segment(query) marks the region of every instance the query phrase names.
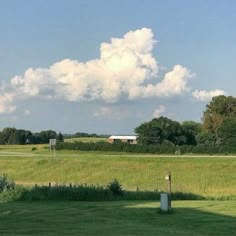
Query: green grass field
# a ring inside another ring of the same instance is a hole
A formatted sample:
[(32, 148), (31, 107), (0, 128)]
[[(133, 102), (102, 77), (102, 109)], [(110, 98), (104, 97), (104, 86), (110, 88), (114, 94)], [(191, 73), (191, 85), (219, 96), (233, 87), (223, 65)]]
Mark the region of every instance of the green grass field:
[[(160, 214), (159, 209), (159, 202), (141, 201), (80, 202), (64, 201), (0, 202), (0, 235), (231, 235), (235, 235), (236, 228), (236, 156), (166, 156), (118, 153), (86, 152), (57, 150), (55, 159), (51, 155), (46, 145), (16, 146), (0, 146), (0, 174), (5, 173), (18, 183), (25, 185), (56, 183), (96, 184), (107, 185), (112, 179), (117, 178), (126, 190), (136, 190), (138, 187), (140, 191), (159, 189), (166, 191), (166, 182), (163, 177), (169, 169), (172, 173), (172, 190), (176, 192), (190, 193), (207, 197), (232, 199), (228, 201), (172, 201), (173, 213), (169, 214)], [(37, 147), (35, 151), (31, 151), (33, 147)]]
[(33, 184), (47, 184), (48, 182), (57, 183), (93, 184), (106, 185), (116, 177), (126, 190), (136, 190), (138, 187), (140, 191), (151, 190), (166, 191), (166, 182), (163, 177), (169, 169), (172, 173), (172, 190), (176, 192), (191, 193), (208, 197), (236, 197), (236, 158), (227, 156), (220, 157), (206, 156), (207, 157), (195, 156), (165, 156), (117, 153), (88, 152), (70, 151), (57, 151), (55, 160), (50, 159), (50, 152), (42, 146), (37, 146), (37, 151), (31, 151), (32, 146), (14, 146), (10, 149), (8, 145), (4, 147), (0, 146), (0, 173), (5, 173), (16, 182), (24, 185)]
[(117, 202), (22, 202), (0, 203), (0, 235), (114, 235), (187, 235), (185, 236), (194, 235), (221, 235), (230, 236), (235, 235), (236, 229), (236, 201), (177, 201), (172, 203), (174, 210), (172, 214), (160, 214), (158, 210), (159, 206), (159, 202), (144, 202), (121, 201)]
[(68, 142), (77, 142), (75, 141), (80, 142), (98, 142), (102, 141), (106, 142), (107, 140), (107, 138), (99, 137), (80, 137), (76, 138), (65, 138), (65, 140), (63, 141)]

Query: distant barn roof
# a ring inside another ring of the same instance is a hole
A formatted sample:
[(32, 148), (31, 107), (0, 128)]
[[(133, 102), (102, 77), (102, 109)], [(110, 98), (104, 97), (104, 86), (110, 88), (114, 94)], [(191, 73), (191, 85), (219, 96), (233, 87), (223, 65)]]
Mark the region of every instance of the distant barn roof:
[(117, 136), (113, 135), (108, 138), (110, 139), (115, 139), (130, 140), (136, 140), (137, 138), (137, 136)]

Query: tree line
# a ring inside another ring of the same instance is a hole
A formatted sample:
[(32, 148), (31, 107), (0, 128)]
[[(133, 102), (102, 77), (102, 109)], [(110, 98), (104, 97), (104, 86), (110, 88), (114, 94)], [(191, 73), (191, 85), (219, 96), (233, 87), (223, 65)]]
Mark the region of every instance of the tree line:
[(59, 141), (63, 141), (63, 136), (60, 131), (58, 134), (54, 131), (53, 130), (49, 130), (33, 133), (30, 131), (22, 129), (19, 129), (7, 127), (8, 128), (4, 128), (0, 133), (0, 144), (42, 144), (49, 143), (49, 139), (56, 139)]
[(90, 133), (82, 132), (76, 132), (75, 134), (71, 135), (67, 135), (68, 137), (77, 138), (84, 137), (88, 138), (91, 137), (95, 138), (93, 137), (100, 138), (105, 138), (109, 137), (109, 135), (103, 134)]
[[(143, 123), (134, 129), (138, 137), (138, 144), (136, 145), (117, 144), (97, 143), (86, 143), (64, 144), (59, 147), (62, 148), (76, 149), (85, 150), (107, 150), (135, 152), (166, 153), (171, 153), (180, 151), (182, 153), (187, 153), (191, 152), (196, 153), (211, 153), (236, 152), (236, 97), (221, 95), (220, 96), (214, 97), (212, 99), (206, 107), (203, 113), (202, 122), (189, 121), (185, 121), (181, 123), (162, 116)], [(0, 144), (24, 144), (31, 143), (33, 144), (48, 143), (50, 138), (55, 138), (60, 141), (64, 140), (63, 135), (52, 130), (43, 131), (36, 133), (27, 130), (12, 128), (5, 128), (0, 133)], [(99, 135), (78, 132), (73, 135), (73, 137), (99, 137)]]
[(83, 132), (78, 132), (74, 134), (62, 134), (60, 131), (58, 134), (54, 131), (52, 130), (48, 130), (34, 133), (28, 130), (12, 128), (13, 127), (7, 127), (0, 131), (0, 144), (21, 144), (19, 145), (28, 144), (44, 144), (49, 143), (49, 139), (56, 139), (60, 142), (64, 142), (64, 138), (73, 137), (71, 138), (86, 137), (107, 137), (110, 135), (100, 135), (93, 133), (91, 134)]
[(203, 113), (202, 122), (200, 123), (192, 121), (185, 121), (181, 123), (170, 119), (166, 117), (155, 118), (148, 122), (142, 124), (135, 128), (135, 131), (138, 136), (138, 144), (149, 145), (158, 144), (169, 143), (180, 146), (186, 145), (225, 146), (229, 146), (236, 145), (236, 97), (220, 95), (221, 96), (213, 97), (209, 104), (208, 103), (205, 110)]
[(203, 113), (202, 122), (189, 121), (185, 121), (181, 123), (170, 119), (166, 117), (155, 118), (148, 122), (145, 122), (135, 128), (135, 131), (138, 136), (138, 144), (131, 145), (126, 143), (116, 142), (112, 144), (104, 142), (90, 143), (77, 142), (73, 143), (62, 143), (57, 147), (60, 149), (69, 149), (87, 151), (117, 151), (141, 153), (173, 154), (195, 153), (202, 154), (221, 154), (236, 153), (236, 98), (229, 96), (229, 97), (222, 95), (213, 98), (207, 106)]
[(183, 145), (179, 146), (171, 143), (153, 144), (146, 145), (140, 144), (131, 144), (119, 142), (115, 142), (111, 144), (107, 142), (101, 141), (99, 142), (75, 142), (71, 143), (67, 142), (62, 143), (58, 143), (56, 148), (59, 150), (61, 149), (68, 150), (92, 151), (115, 152), (121, 152), (140, 153), (163, 154), (175, 154), (175, 155), (195, 153), (196, 154), (222, 154), (226, 155), (230, 153), (236, 153), (236, 146), (216, 145)]

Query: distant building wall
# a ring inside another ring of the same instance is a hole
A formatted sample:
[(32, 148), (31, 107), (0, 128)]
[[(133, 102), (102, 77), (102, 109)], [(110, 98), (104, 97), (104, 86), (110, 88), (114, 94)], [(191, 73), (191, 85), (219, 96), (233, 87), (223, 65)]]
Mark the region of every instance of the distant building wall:
[(120, 141), (124, 143), (135, 144), (137, 144), (137, 136), (111, 136), (108, 138), (108, 142), (111, 143), (113, 143), (117, 141)]

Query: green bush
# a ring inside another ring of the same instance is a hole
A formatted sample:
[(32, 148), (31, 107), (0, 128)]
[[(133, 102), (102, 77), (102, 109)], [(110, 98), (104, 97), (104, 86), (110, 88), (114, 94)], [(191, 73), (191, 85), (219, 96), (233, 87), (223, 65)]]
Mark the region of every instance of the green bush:
[[(117, 180), (113, 180), (109, 185), (109, 187), (100, 186), (74, 185), (69, 185), (43, 186), (28, 187), (16, 185), (15, 188), (4, 192), (0, 192), (0, 201), (101, 201), (134, 200), (160, 200), (160, 192), (156, 190), (152, 191), (141, 191), (138, 189), (135, 191), (128, 191), (122, 190), (122, 187)], [(172, 200), (225, 200), (235, 200), (236, 196), (235, 195), (215, 197), (205, 197), (191, 193), (174, 192), (170, 195)]]
[(110, 192), (115, 196), (119, 196), (123, 195), (123, 191), (122, 186), (118, 181), (119, 180), (115, 179), (113, 181), (109, 183), (107, 187)]
[(0, 174), (0, 192), (3, 192), (11, 190), (15, 188), (15, 184), (12, 180), (8, 179), (7, 175), (6, 174), (2, 174), (1, 176)]
[(25, 192), (29, 191), (28, 188), (22, 186), (16, 185), (13, 189), (3, 192), (0, 193), (0, 201), (12, 201), (23, 200), (22, 196), (24, 196)]

